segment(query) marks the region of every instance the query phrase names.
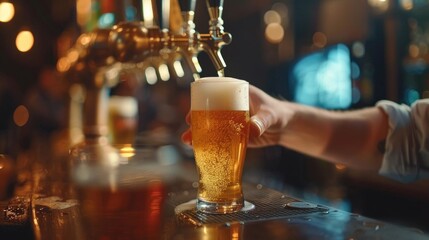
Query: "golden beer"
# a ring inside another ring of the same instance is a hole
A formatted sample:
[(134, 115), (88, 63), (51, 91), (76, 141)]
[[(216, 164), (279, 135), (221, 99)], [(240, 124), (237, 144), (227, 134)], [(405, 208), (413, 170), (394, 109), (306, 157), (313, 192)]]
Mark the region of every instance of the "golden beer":
[(138, 106), (137, 101), (134, 97), (124, 96), (112, 96), (109, 100), (109, 136), (111, 144), (120, 145), (129, 145), (134, 143), (137, 131), (138, 119)]
[(161, 239), (162, 217), (162, 205), (166, 195), (162, 182), (158, 181), (153, 181), (141, 186), (133, 186), (121, 187), (115, 190), (110, 189), (97, 186), (88, 186), (77, 188), (83, 225), (87, 239), (101, 240), (120, 239)]
[(171, 172), (166, 173), (159, 165), (155, 164), (157, 159), (151, 159), (146, 148), (136, 149), (117, 149), (110, 145), (92, 144), (74, 146), (70, 152), (71, 156), (70, 177), (73, 185), (75, 196), (78, 201), (82, 226), (85, 236), (84, 240), (137, 239), (160, 239), (162, 235), (164, 202), (167, 194), (167, 183)]
[(197, 204), (197, 209), (204, 212), (211, 213), (226, 213), (238, 211), (244, 206), (244, 200), (242, 190), (242, 173), (247, 145), (249, 130), (248, 83), (244, 81), (227, 78), (210, 78), (206, 79), (198, 80), (192, 84), (191, 91), (191, 112), (192, 142), (194, 150), (196, 164), (199, 175), (199, 184)]

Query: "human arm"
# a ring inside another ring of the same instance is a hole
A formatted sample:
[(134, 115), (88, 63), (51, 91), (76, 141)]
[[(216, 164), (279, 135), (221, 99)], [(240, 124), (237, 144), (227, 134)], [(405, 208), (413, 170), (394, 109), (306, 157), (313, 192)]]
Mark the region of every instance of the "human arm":
[(380, 144), (386, 137), (388, 129), (388, 122), (386, 114), (378, 106), (359, 110), (336, 112), (315, 108), (273, 98), (256, 87), (250, 86), (251, 112), (251, 133), (249, 141), (249, 147), (260, 147), (272, 145), (280, 145), (299, 152), (335, 163), (340, 163), (353, 168), (377, 171), (380, 167), (384, 155), (380, 150)]

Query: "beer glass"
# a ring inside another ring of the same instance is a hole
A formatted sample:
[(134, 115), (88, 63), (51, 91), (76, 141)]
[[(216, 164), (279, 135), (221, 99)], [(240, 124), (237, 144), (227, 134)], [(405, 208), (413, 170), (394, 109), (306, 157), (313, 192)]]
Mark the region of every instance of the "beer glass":
[(197, 205), (196, 210), (207, 213), (229, 213), (236, 212), (244, 207), (244, 200), (242, 190), (242, 172), (248, 139), (249, 131), (249, 82), (232, 78), (220, 77), (211, 77), (197, 80), (191, 84), (191, 120), (192, 142), (199, 179)]
[(86, 239), (161, 239), (164, 221), (163, 216), (163, 204), (167, 196), (166, 187), (170, 182), (169, 177), (174, 178), (174, 168), (167, 168), (159, 164), (155, 154), (147, 154), (150, 149), (142, 147), (132, 148), (128, 147), (104, 145), (85, 145), (71, 148), (71, 178), (76, 197), (79, 201), (80, 219)]
[(134, 97), (128, 96), (112, 96), (109, 100), (109, 125), (110, 141), (115, 145), (126, 145), (130, 146), (134, 143), (137, 131), (138, 105), (137, 101)]

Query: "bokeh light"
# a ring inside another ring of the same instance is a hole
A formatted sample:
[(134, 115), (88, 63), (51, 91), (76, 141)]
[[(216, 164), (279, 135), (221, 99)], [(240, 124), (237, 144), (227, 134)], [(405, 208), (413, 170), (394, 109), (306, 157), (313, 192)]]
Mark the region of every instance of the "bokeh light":
[(365, 54), (365, 47), (363, 43), (359, 41), (358, 42), (354, 42), (352, 46), (352, 53), (355, 57), (360, 58), (364, 56)]
[(403, 9), (406, 10), (412, 10), (414, 6), (414, 4), (413, 0), (400, 0), (400, 4)]
[(416, 101), (420, 98), (420, 96), (419, 92), (415, 89), (406, 89), (405, 92), (405, 100), (407, 104), (411, 104)]
[(408, 51), (410, 56), (414, 58), (415, 58), (419, 57), (420, 53), (419, 47), (418, 46), (414, 44), (410, 44)]
[(360, 67), (359, 66), (356, 62), (352, 62), (351, 65), (351, 78), (354, 80), (358, 79), (360, 77), (361, 73)]
[(271, 43), (275, 44), (279, 43), (283, 40), (284, 36), (284, 30), (280, 23), (271, 23), (266, 26), (265, 33), (266, 40)]
[(69, 58), (63, 57), (61, 58), (57, 61), (56, 68), (58, 72), (65, 72), (69, 70), (71, 65), (68, 59)]
[(19, 105), (15, 110), (13, 115), (13, 119), (15, 124), (20, 127), (24, 126), (28, 121), (29, 119), (29, 112), (27, 108), (23, 105)]
[(146, 80), (148, 84), (152, 85), (156, 84), (158, 80), (156, 72), (156, 69), (153, 67), (148, 67), (147, 69), (146, 67), (145, 74)]
[[(135, 149), (131, 146), (125, 146), (119, 149), (121, 150), (119, 151), (120, 155), (124, 158), (130, 158), (134, 156), (135, 156)], [(127, 163), (128, 161), (124, 162), (122, 163)]]
[(0, 22), (7, 22), (11, 21), (15, 14), (15, 9), (13, 4), (8, 2), (1, 2), (0, 5)]
[(33, 47), (34, 43), (34, 37), (32, 33), (32, 32), (25, 30), (20, 32), (19, 32), (16, 38), (16, 41), (15, 41), (17, 49), (21, 52), (26, 52), (30, 50)]
[(179, 77), (183, 77), (185, 75), (183, 67), (180, 61), (175, 61), (173, 64), (174, 70), (177, 76)]
[(265, 24), (276, 23), (281, 24), (281, 18), (280, 14), (276, 11), (272, 10), (268, 10), (264, 15), (264, 20)]
[(389, 9), (389, 5), (390, 1), (386, 0), (368, 0), (369, 5), (375, 9), (376, 10), (380, 12), (384, 12), (388, 10)]
[(168, 81), (170, 78), (170, 74), (168, 68), (169, 67), (165, 64), (162, 64), (158, 67), (158, 71), (160, 75), (161, 80), (164, 81)]
[(106, 13), (102, 15), (101, 15), (98, 22), (98, 26), (101, 28), (108, 28), (113, 26), (115, 22), (115, 15), (112, 13)]
[(288, 7), (285, 3), (281, 2), (277, 2), (272, 5), (272, 10), (276, 11), (281, 17), (284, 21), (285, 18), (289, 18), (289, 11)]
[(326, 46), (328, 41), (327, 37), (324, 33), (320, 32), (315, 32), (313, 36), (313, 42), (314, 46), (319, 47), (317, 48), (322, 48)]
[(91, 13), (91, 9), (92, 5), (91, 4), (91, 0), (77, 0), (76, 3), (76, 9), (77, 17), (77, 21), (80, 26), (84, 26), (85, 25), (90, 21)]
[(343, 44), (338, 44), (321, 50), (308, 55), (298, 61), (291, 72), (291, 84), (294, 88), (294, 94), (293, 99), (298, 103), (330, 109), (345, 109), (349, 107), (352, 102), (351, 66), (350, 52), (347, 46)]
[(335, 164), (335, 168), (339, 171), (343, 171), (346, 170), (346, 166), (342, 164)]

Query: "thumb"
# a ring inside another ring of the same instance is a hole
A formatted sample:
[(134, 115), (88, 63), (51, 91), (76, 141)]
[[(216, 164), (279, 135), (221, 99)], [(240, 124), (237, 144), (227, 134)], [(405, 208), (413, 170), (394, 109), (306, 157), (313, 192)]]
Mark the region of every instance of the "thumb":
[(264, 132), (265, 131), (265, 127), (258, 115), (255, 115), (250, 118), (250, 136), (253, 137), (257, 137), (261, 136)]
[(274, 118), (275, 118), (273, 113), (267, 110), (262, 110), (261, 108), (256, 114), (251, 117), (250, 122), (250, 135), (254, 137), (258, 137), (262, 135), (266, 130), (272, 126), (274, 122)]

